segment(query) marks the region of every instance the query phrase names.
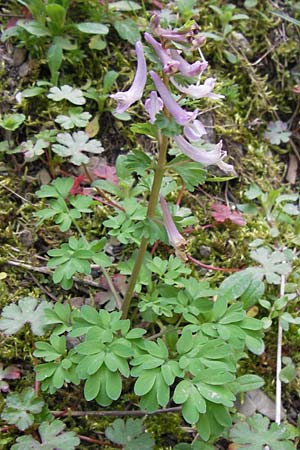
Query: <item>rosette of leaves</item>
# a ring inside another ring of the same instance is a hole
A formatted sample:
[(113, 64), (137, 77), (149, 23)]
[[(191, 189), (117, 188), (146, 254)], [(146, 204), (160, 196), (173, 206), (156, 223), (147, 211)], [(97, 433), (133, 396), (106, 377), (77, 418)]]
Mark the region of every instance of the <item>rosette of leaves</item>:
[(130, 374), (128, 361), (134, 354), (137, 346), (142, 345), (141, 338), (146, 331), (139, 328), (130, 329), (130, 320), (121, 320), (121, 312), (114, 312), (110, 313), (105, 310), (98, 311), (91, 307), (87, 306), (82, 306), (80, 313), (74, 314), (74, 321), (73, 330), (70, 334), (71, 337), (75, 337), (85, 335), (84, 342), (77, 345), (74, 349), (79, 356), (78, 365), (76, 371), (79, 377), (85, 381), (84, 390), (84, 395), (87, 401), (95, 399), (101, 406), (106, 406), (119, 398), (122, 390), (122, 376), (128, 378)]

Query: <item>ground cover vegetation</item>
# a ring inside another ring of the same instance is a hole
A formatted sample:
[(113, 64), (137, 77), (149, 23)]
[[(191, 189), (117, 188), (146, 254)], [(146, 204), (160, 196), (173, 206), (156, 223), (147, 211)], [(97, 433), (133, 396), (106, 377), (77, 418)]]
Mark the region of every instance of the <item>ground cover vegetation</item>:
[(299, 293), (300, 289), (299, 258), (299, 114), (300, 76), (299, 65), (300, 3), (295, 1), (247, 0), (228, 3), (221, 0), (185, 1), (14, 0), (1, 3), (0, 216), (1, 231), (0, 268), (0, 397), (1, 419), (0, 448), (12, 450), (97, 448), (201, 450), (289, 450), (299, 448)]

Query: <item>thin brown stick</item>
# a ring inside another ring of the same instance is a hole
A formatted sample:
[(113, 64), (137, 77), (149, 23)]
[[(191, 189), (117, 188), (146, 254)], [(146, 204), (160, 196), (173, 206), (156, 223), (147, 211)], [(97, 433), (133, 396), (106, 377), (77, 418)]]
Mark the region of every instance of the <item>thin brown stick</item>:
[(116, 410), (102, 411), (93, 411), (89, 410), (85, 411), (74, 411), (70, 409), (63, 411), (50, 411), (56, 417), (70, 416), (75, 417), (92, 416), (103, 417), (101, 416), (114, 417), (131, 416), (138, 417), (142, 417), (148, 415), (154, 415), (166, 413), (176, 413), (181, 411), (181, 406), (177, 406), (179, 407), (175, 407), (165, 408), (159, 409), (152, 412), (149, 412), (145, 410), (136, 410), (128, 411), (124, 410), (120, 411)]

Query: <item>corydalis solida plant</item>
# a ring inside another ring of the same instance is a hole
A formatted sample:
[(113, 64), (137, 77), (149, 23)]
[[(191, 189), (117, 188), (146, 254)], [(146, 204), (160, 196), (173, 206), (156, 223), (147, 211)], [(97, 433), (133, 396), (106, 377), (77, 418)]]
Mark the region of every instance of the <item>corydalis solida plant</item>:
[[(146, 41), (152, 48), (156, 54), (162, 66), (162, 76), (150, 69), (149, 74), (155, 88), (145, 102), (145, 108), (150, 118), (149, 122), (156, 127), (158, 139), (158, 152), (153, 181), (147, 212), (147, 217), (150, 221), (154, 219), (165, 169), (168, 149), (173, 141), (184, 155), (206, 167), (214, 164), (226, 173), (234, 173), (233, 166), (223, 161), (227, 154), (223, 149), (222, 141), (214, 145), (210, 145), (210, 152), (201, 139), (206, 133), (205, 127), (198, 118), (199, 110), (189, 111), (182, 107), (171, 90), (171, 85), (175, 87), (181, 95), (195, 99), (208, 98), (215, 100), (224, 97), (213, 92), (215, 84), (215, 78), (209, 77), (201, 84), (201, 77), (207, 68), (208, 64), (204, 58), (191, 64), (182, 56), (183, 51), (179, 50), (174, 43), (180, 43), (181, 48), (188, 52), (197, 51), (206, 39), (199, 33), (199, 27), (195, 23), (177, 30), (171, 30), (163, 29), (160, 25), (159, 17), (155, 14), (151, 20), (150, 28), (155, 37), (147, 31), (144, 35)], [(116, 113), (125, 112), (129, 107), (142, 98), (147, 80), (147, 70), (142, 42), (137, 42), (135, 47), (137, 56), (137, 68), (133, 83), (129, 90), (112, 94), (111, 98), (117, 101)], [(142, 237), (138, 254), (128, 286), (124, 301), (122, 319), (126, 318), (139, 272), (142, 266), (148, 243), (146, 237)], [(162, 207), (165, 226), (169, 237), (174, 234), (174, 230), (170, 231), (167, 226), (170, 221), (169, 212), (162, 200)], [(162, 115), (167, 121), (173, 120), (176, 124), (174, 132), (162, 127), (158, 118)], [(191, 78), (198, 76), (197, 85), (190, 83)], [(174, 77), (177, 73), (181, 76), (180, 84)], [(182, 85), (182, 76), (185, 80), (187, 86)]]

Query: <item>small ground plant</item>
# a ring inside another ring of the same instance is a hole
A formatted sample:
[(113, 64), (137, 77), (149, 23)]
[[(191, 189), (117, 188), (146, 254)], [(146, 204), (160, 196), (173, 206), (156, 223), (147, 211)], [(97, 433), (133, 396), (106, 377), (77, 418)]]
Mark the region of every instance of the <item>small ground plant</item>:
[[(299, 293), (296, 252), (297, 238), (291, 239), (288, 246), (283, 235), (299, 225), (299, 194), (287, 195), (280, 189), (266, 193), (253, 182), (244, 193), (244, 201), (234, 210), (220, 203), (211, 203), (212, 223), (200, 229), (192, 204), (181, 206), (184, 192), (194, 195), (196, 188), (206, 189), (206, 182), (229, 182), (238, 176), (222, 141), (212, 139), (203, 117), (206, 110), (222, 105), (223, 99), (201, 48), (209, 34), (203, 34), (192, 18), (194, 3), (189, 8), (178, 1), (178, 9), (187, 19), (183, 25), (172, 28), (163, 14), (153, 14), (142, 38), (130, 28), (130, 23), (111, 19), (120, 36), (126, 35), (126, 25), (131, 31), (129, 42), (135, 43), (136, 70), (129, 89), (110, 94), (119, 74), (112, 70), (105, 75), (101, 96), (91, 90), (63, 84), (57, 87), (64, 53), (70, 43), (67, 35), (75, 30), (99, 36), (109, 32), (105, 25), (88, 22), (68, 23), (69, 1), (43, 1), (19, 1), (29, 9), (31, 21), (21, 20), (3, 38), (13, 37), (37, 45), (37, 37), (44, 37), (52, 80), (33, 93), (45, 97), (55, 105), (54, 128), (42, 131), (16, 146), (10, 138), (7, 148), (27, 163), (49, 161), (53, 181), (42, 185), (34, 197), (39, 209), (34, 215), (37, 228), (53, 225), (64, 239), (47, 248), (45, 273), (66, 295), (59, 301), (52, 295), (51, 301), (32, 295), (25, 296), (4, 307), (0, 319), (0, 331), (7, 337), (23, 333), (31, 337), (34, 386), (11, 392), (10, 381), (21, 377), (17, 366), (0, 364), (0, 390), (7, 394), (1, 417), (17, 434), (11, 449), (74, 450), (82, 441), (99, 446), (135, 450), (155, 448), (155, 442), (143, 418), (150, 414), (179, 413), (181, 426), (191, 431), (193, 437), (175, 445), (176, 450), (213, 450), (219, 438), (226, 437), (232, 449), (253, 449), (292, 450), (299, 434), (296, 428), (281, 423), (281, 382), (289, 383), (297, 377), (298, 365), (290, 358), (284, 359), (285, 367), (281, 370), (282, 334), (300, 323), (291, 305)], [(222, 267), (202, 263), (194, 244), (205, 228), (242, 227), (246, 224), (243, 214), (263, 216), (263, 238), (251, 241), (247, 268), (242, 261), (239, 267)], [(254, 370), (244, 370), (245, 360), (261, 356), (265, 350), (264, 335), (275, 321), (278, 325), (276, 424), (257, 413), (248, 419), (238, 417), (236, 402), (248, 392), (262, 387), (265, 380)], [(91, 114), (83, 107), (87, 99), (96, 100), (101, 115), (106, 101), (116, 105), (112, 115), (124, 125), (129, 113), (136, 118), (130, 129), (136, 139), (142, 138), (147, 144), (118, 155), (115, 166), (105, 165), (102, 171), (93, 165), (93, 160), (105, 152), (104, 144), (97, 139)], [(96, 440), (67, 429), (61, 418), (88, 415), (91, 409), (96, 415), (117, 417)], [(86, 405), (85, 410), (52, 411), (44, 400), (64, 390), (81, 396), (80, 403)], [(222, 25), (222, 40), (233, 32), (233, 21), (247, 20), (248, 16), (236, 13), (234, 4), (221, 8), (211, 5)], [(100, 289), (91, 304), (74, 305), (68, 296), (71, 289), (83, 280)], [(278, 121), (269, 124), (265, 137), (273, 144), (289, 141), (291, 133)], [(26, 115), (3, 116), (1, 126), (10, 134), (26, 120)], [(114, 2), (116, 11), (139, 10), (135, 2)], [(104, 0), (100, 9), (107, 21), (114, 7)], [(226, 273), (221, 281), (206, 276), (207, 271)], [(118, 247), (121, 253), (116, 256), (110, 247)], [(225, 50), (226, 58), (233, 64), (231, 53)], [(31, 97), (29, 88), (21, 98)], [(70, 172), (58, 168), (71, 166)], [(257, 305), (265, 312), (258, 315)], [(92, 43), (101, 47), (100, 39)]]

